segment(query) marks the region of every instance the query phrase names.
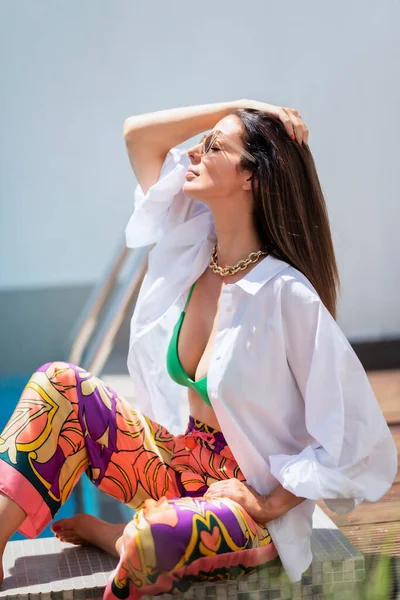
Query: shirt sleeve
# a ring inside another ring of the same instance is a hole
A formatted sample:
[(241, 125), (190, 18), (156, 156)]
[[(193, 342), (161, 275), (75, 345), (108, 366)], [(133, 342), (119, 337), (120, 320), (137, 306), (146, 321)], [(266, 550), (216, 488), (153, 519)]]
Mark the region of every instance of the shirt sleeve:
[(335, 320), (331, 315), (312, 286), (295, 279), (285, 282), (281, 290), (282, 322), (288, 363), (304, 400), (306, 427), (313, 441), (297, 455), (270, 455), (271, 472), (282, 486), (297, 496), (315, 500), (323, 500), (327, 506), (338, 514), (348, 513), (363, 501), (376, 502), (389, 490), (397, 473), (398, 463), (396, 446), (364, 369), (353, 349)]
[(134, 211), (125, 229), (126, 245), (132, 248), (149, 245), (157, 242), (169, 231), (204, 212), (210, 212), (208, 206), (201, 202), (190, 198), (183, 192), (182, 187), (186, 180), (185, 174), (190, 164), (190, 160), (185, 149), (174, 147), (169, 150), (162, 165), (158, 181), (144, 194), (140, 184), (137, 184), (134, 195)]

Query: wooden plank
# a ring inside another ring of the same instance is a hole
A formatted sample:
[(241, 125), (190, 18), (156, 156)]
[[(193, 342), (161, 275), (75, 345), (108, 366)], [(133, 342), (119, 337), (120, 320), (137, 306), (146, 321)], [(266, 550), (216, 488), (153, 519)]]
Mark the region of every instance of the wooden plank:
[[(400, 481), (400, 425), (390, 425), (390, 430), (396, 444), (398, 455), (398, 461), (399, 467), (394, 483), (399, 483)], [(399, 518), (400, 520), (400, 515)]]
[(399, 521), (400, 509), (400, 501), (389, 503), (384, 506), (384, 507), (378, 503), (363, 503), (351, 512), (344, 515), (339, 515), (329, 510), (327, 506), (318, 502), (321, 508), (336, 525), (341, 528), (348, 525), (363, 524), (373, 524)]
[(383, 524), (375, 524), (351, 525), (339, 528), (344, 534), (358, 550), (364, 554), (379, 554), (384, 553), (388, 555), (400, 557), (400, 521)]
[(339, 515), (333, 511), (331, 511), (323, 501), (316, 502), (320, 507), (332, 520), (340, 528), (349, 525), (376, 523), (384, 523), (392, 521), (400, 521), (400, 484), (395, 482), (385, 495), (377, 502), (372, 503), (368, 502), (364, 502), (351, 512), (344, 515)]
[(382, 411), (388, 424), (400, 424), (400, 370), (386, 370), (384, 371), (368, 371), (367, 375), (379, 403)]

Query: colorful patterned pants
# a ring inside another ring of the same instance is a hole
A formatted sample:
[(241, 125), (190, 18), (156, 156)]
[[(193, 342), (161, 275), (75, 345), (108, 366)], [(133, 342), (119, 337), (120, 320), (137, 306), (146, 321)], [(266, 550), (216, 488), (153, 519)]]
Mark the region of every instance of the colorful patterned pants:
[(81, 368), (65, 362), (53, 362), (42, 366), (30, 378), (12, 415), (0, 438), (0, 491), (13, 499), (28, 515), (18, 530), (30, 538), (39, 534), (54, 517), (84, 472), (98, 488), (136, 510), (131, 521), (125, 527), (120, 561), (106, 589), (105, 596), (107, 600), (187, 591), (194, 582), (235, 579), (245, 573), (253, 572), (280, 560), (267, 528), (253, 520), (240, 504), (226, 497), (206, 500), (202, 497), (212, 482), (229, 478), (245, 479), (221, 432), (190, 417), (185, 434), (173, 436), (161, 425), (149, 419), (103, 382)]

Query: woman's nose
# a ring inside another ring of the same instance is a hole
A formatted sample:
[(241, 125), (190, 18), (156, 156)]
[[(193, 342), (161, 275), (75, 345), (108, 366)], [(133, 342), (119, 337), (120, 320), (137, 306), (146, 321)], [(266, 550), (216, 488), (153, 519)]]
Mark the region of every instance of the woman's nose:
[(193, 146), (189, 149), (187, 153), (191, 161), (195, 161), (199, 162), (201, 159), (201, 149), (200, 144), (196, 144), (198, 145)]

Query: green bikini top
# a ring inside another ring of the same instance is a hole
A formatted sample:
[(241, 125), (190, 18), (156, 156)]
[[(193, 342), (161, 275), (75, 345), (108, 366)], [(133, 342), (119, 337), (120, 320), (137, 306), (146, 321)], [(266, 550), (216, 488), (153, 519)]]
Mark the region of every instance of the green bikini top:
[(167, 353), (167, 370), (172, 379), (177, 383), (181, 385), (195, 389), (195, 390), (209, 406), (212, 406), (207, 391), (207, 376), (197, 381), (193, 381), (186, 373), (183, 368), (179, 359), (178, 352), (178, 345), (179, 335), (187, 306), (196, 282), (191, 286), (185, 306), (174, 328), (172, 338), (171, 338)]

